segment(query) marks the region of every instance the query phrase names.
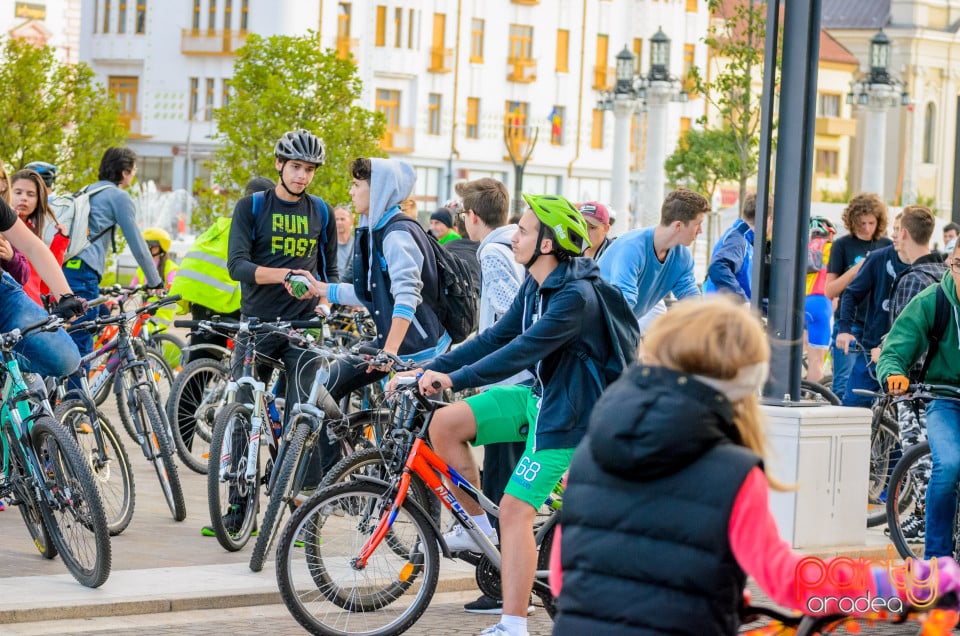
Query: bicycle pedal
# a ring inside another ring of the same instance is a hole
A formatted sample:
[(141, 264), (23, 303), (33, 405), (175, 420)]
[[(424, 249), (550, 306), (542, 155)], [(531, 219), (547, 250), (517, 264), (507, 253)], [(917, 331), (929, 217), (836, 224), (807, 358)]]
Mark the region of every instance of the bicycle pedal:
[(79, 424), (79, 425), (75, 427), (78, 433), (87, 434), (92, 434), (93, 430), (92, 426), (88, 422), (84, 422)]

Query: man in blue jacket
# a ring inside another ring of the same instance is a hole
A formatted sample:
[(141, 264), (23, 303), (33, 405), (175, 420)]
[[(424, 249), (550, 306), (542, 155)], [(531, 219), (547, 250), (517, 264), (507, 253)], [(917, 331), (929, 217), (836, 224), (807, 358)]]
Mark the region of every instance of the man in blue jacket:
[[(721, 237), (714, 248), (703, 289), (705, 293), (716, 292), (725, 292), (735, 294), (745, 301), (751, 300), (751, 284), (754, 236), (754, 228), (756, 216), (757, 199), (755, 193), (750, 193), (745, 198), (742, 214)], [(773, 208), (768, 205), (768, 229), (770, 226), (770, 214)]]
[[(611, 354), (600, 306), (593, 281), (601, 279), (599, 269), (591, 259), (577, 258), (589, 244), (587, 227), (580, 213), (563, 197), (523, 195), (530, 208), (521, 218), (511, 243), (515, 259), (530, 272), (507, 313), (494, 325), (428, 365), (420, 380), (420, 390), (429, 395), (450, 387), (455, 390), (492, 384), (528, 368), (534, 374), (534, 386), (494, 386), (487, 391), (437, 411), (430, 429), (434, 449), (452, 468), (476, 486), (480, 475), (469, 445), (525, 441), (525, 451), (511, 477), (500, 504), (502, 563), (503, 615), (499, 624), (482, 632), (491, 635), (526, 636), (526, 616), (536, 568), (537, 553), (532, 529), (536, 513), (566, 470), (574, 450), (585, 432), (589, 414), (602, 389), (590, 374), (585, 359), (606, 360)], [(475, 524), (497, 544), (497, 537), (481, 507), (455, 487), (451, 488)], [(474, 540), (459, 525), (443, 536), (450, 551), (480, 551)]]
[[(837, 327), (836, 347), (846, 354), (855, 351), (857, 356), (851, 368), (845, 391), (841, 398), (841, 405), (870, 408), (873, 401), (871, 397), (855, 394), (854, 389), (881, 390), (876, 377), (876, 362), (871, 359), (871, 350), (879, 346), (890, 326), (889, 301), (890, 292), (896, 277), (910, 265), (900, 259), (896, 244), (868, 253), (859, 271), (840, 296)], [(853, 334), (858, 308), (862, 304), (864, 320), (862, 334), (858, 337)], [(901, 216), (897, 216), (894, 225), (894, 236), (898, 236)]]

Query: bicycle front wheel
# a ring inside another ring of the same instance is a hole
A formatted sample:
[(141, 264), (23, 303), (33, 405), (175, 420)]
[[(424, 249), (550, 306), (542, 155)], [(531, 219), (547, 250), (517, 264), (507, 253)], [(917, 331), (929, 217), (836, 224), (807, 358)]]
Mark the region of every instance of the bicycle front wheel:
[(900, 445), (899, 438), (899, 425), (887, 413), (875, 412), (874, 419), (871, 424), (870, 470), (868, 488), (868, 503), (867, 526), (872, 527), (880, 525), (886, 522), (887, 518), (886, 508), (883, 497), (887, 494), (888, 484), (893, 463), (899, 454)]
[(224, 404), (226, 397), (226, 388), (230, 378), (228, 370), (225, 365), (212, 359), (199, 359), (185, 365), (174, 382), (166, 406), (167, 413), (179, 457), (188, 468), (200, 474), (207, 474), (211, 442), (215, 417)]
[(151, 347), (160, 354), (167, 363), (176, 376), (182, 368), (183, 348), (186, 346), (183, 340), (177, 336), (169, 333), (157, 333), (150, 336), (151, 343)]
[(282, 462), (280, 466), (274, 466), (274, 470), (280, 470), (271, 492), (259, 534), (256, 540), (249, 564), (250, 569), (255, 572), (261, 571), (271, 546), (279, 531), (284, 509), (289, 503), (289, 499), (298, 493), (291, 492), (292, 482), (303, 453), (303, 449), (312, 427), (307, 419), (297, 422), (289, 442), (284, 442), (285, 446), (282, 450)]
[(151, 391), (141, 388), (136, 391), (137, 410), (144, 436), (148, 460), (153, 464), (165, 499), (175, 521), (182, 521), (187, 517), (185, 502), (177, 468), (173, 459), (174, 453), (171, 440), (169, 439), (164, 421)]
[[(252, 533), (256, 519), (260, 485), (260, 475), (259, 466), (255, 467), (252, 482), (246, 478), (250, 445), (250, 435), (252, 427), (250, 410), (244, 404), (234, 403), (221, 410), (215, 421), (207, 477), (208, 502), (211, 527), (223, 548), (229, 551), (237, 551), (246, 545)], [(260, 457), (258, 447), (256, 457)]]
[(19, 444), (11, 426), (6, 428), (9, 461), (8, 468), (8, 479), (10, 480), (14, 496), (9, 502), (17, 506), (35, 546), (44, 559), (53, 559), (57, 554), (57, 549), (51, 538), (50, 533), (45, 523), (34, 489), (28, 486), (27, 481), (29, 473), (22, 457), (14, 448)]
[(102, 504), (93, 477), (77, 443), (66, 430), (50, 417), (40, 417), (34, 422), (31, 433), (33, 442), (44, 473), (45, 488), (54, 494), (54, 504), (41, 501), (41, 511), (51, 536), (68, 570), (84, 586), (95, 588), (103, 584), (109, 576), (112, 558), (109, 534)]
[(99, 434), (82, 400), (69, 400), (58, 405), (55, 411), (55, 418), (73, 434), (90, 469), (102, 501), (109, 531), (113, 537), (124, 531), (132, 520), (135, 503), (135, 490), (132, 470), (123, 444), (104, 415), (98, 411), (96, 416), (99, 421)]
[(380, 545), (361, 570), (354, 565), (360, 549), (372, 535), (382, 517), (388, 513), (394, 497), (392, 490), (373, 483), (349, 482), (337, 485), (318, 493), (296, 510), (283, 532), (277, 549), (277, 577), (282, 599), (294, 618), (311, 633), (327, 636), (383, 636), (401, 634), (412, 626), (425, 611), (436, 589), (439, 571), (438, 537), (432, 525), (415, 506), (407, 502), (400, 508), (390, 532), (410, 548), (404, 555), (397, 554), (395, 546)]
[(931, 464), (931, 456), (928, 442), (921, 442), (910, 447), (904, 454), (893, 470), (887, 490), (886, 510), (889, 536), (901, 557), (922, 559), (924, 550), (925, 524), (925, 500), (926, 480), (929, 475), (928, 468)]

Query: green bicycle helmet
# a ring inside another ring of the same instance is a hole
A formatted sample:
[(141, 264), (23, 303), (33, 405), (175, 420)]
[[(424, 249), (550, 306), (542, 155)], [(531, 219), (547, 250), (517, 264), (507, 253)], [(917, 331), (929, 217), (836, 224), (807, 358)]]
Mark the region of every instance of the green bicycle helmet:
[(534, 195), (522, 194), (523, 198), (540, 221), (542, 227), (549, 227), (553, 232), (556, 242), (560, 248), (577, 256), (581, 255), (583, 251), (591, 246), (587, 226), (580, 212), (565, 198), (555, 195)]

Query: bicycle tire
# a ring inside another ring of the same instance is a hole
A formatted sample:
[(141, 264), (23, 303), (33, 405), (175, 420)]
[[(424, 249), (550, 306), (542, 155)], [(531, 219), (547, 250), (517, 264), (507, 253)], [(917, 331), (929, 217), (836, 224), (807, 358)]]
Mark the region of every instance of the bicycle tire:
[[(137, 355), (142, 359), (148, 361), (157, 383), (159, 394), (156, 399), (157, 406), (165, 404), (170, 394), (174, 380), (173, 373), (166, 361), (155, 351), (141, 347), (142, 351)], [(114, 393), (121, 422), (132, 439), (139, 444), (135, 427), (130, 416), (129, 406), (123, 396), (126, 395), (127, 385), (119, 374), (114, 380)]]
[(841, 401), (835, 393), (830, 389), (822, 384), (806, 380), (801, 380), (801, 399), (806, 399), (818, 402), (826, 402), (833, 406), (841, 406)]
[(186, 345), (182, 339), (175, 335), (166, 332), (151, 334), (150, 338), (153, 350), (159, 353), (167, 363), (176, 376), (182, 368), (183, 353), (183, 349)]
[(166, 406), (166, 410), (178, 455), (182, 463), (190, 469), (200, 474), (207, 474), (214, 421), (218, 410), (222, 407), (230, 374), (225, 364), (209, 358), (204, 358), (190, 362), (184, 366), (174, 381)]
[(145, 442), (149, 445), (152, 457), (150, 460), (154, 467), (166, 502), (175, 521), (183, 521), (187, 514), (183, 492), (176, 464), (173, 459), (175, 452), (165, 429), (164, 421), (152, 393), (145, 388), (136, 389), (137, 405), (144, 423), (149, 423), (149, 428), (144, 427)]
[[(210, 523), (218, 541), (223, 548), (232, 552), (242, 549), (248, 542), (255, 526), (259, 500), (260, 480), (259, 461), (252, 486), (243, 478), (249, 450), (251, 423), (251, 411), (245, 404), (233, 403), (222, 409), (215, 420), (207, 476), (207, 488)], [(228, 527), (223, 518), (230, 514), (234, 506), (242, 507), (243, 517), (239, 528), (234, 532)], [(220, 469), (225, 461), (234, 475), (225, 481), (221, 481)], [(235, 446), (234, 435), (243, 440), (239, 446)], [(235, 452), (238, 457), (237, 462), (233, 462)], [(257, 458), (261, 454), (258, 447)]]
[[(7, 427), (6, 431), (8, 443), (8, 479), (10, 479), (15, 498), (10, 501), (18, 508), (35, 546), (42, 557), (48, 560), (55, 558), (58, 552), (47, 527), (34, 490), (27, 484), (28, 472), (19, 454), (12, 449), (20, 446), (11, 427)], [(18, 475), (11, 479), (10, 475)]]
[[(318, 491), (342, 482), (355, 481), (350, 479), (350, 475), (361, 474), (385, 481), (389, 481), (403, 469), (405, 458), (399, 457), (397, 447), (374, 447), (360, 450), (342, 459), (326, 474), (318, 487)], [(419, 476), (414, 474), (411, 478), (410, 493), (432, 519), (439, 521), (443, 506), (427, 485)]]
[(291, 483), (301, 460), (305, 443), (312, 429), (308, 421), (299, 419), (289, 441), (283, 442), (287, 447), (283, 451), (283, 461), (279, 467), (273, 467), (279, 472), (270, 495), (257, 538), (250, 558), (249, 567), (253, 572), (261, 572), (268, 553), (279, 531), (284, 508), (288, 503), (284, 498), (293, 497), (298, 493), (290, 493)]
[[(559, 517), (555, 511), (544, 523), (536, 535), (536, 540), (538, 552), (537, 559), (537, 570), (550, 570), (550, 558)], [(539, 597), (549, 617), (553, 619), (557, 612), (556, 599), (550, 591), (541, 588), (535, 584), (532, 592)]]
[[(350, 564), (392, 502), (390, 491), (374, 483), (348, 482), (339, 484), (318, 493), (295, 511), (280, 538), (277, 551), (277, 578), (282, 600), (297, 622), (311, 633), (326, 636), (384, 636), (401, 634), (415, 624), (429, 605), (437, 586), (439, 571), (438, 537), (432, 525), (412, 502), (406, 502), (400, 507), (392, 531), (408, 530), (412, 534), (404, 543), (414, 546), (415, 552), (400, 558), (392, 549), (379, 549), (373, 553), (364, 569), (356, 570)], [(329, 583), (316, 589), (303, 582), (319, 578)], [(344, 511), (342, 516), (328, 513), (332, 508)], [(411, 603), (396, 603), (402, 598), (411, 598)], [(344, 582), (336, 583), (337, 574), (343, 574)], [(310, 531), (323, 529), (323, 537)]]
[(110, 537), (101, 501), (92, 475), (78, 445), (69, 432), (49, 416), (42, 416), (33, 423), (31, 436), (39, 460), (45, 471), (46, 488), (54, 488), (58, 506), (54, 509), (45, 501), (41, 501), (40, 508), (52, 539), (66, 567), (78, 582), (87, 587), (95, 588), (101, 586), (109, 577), (112, 559)]
[[(101, 463), (99, 456), (99, 442), (85, 404), (81, 399), (67, 401), (58, 405), (54, 413), (55, 419), (72, 432), (91, 471), (103, 504), (108, 530), (111, 536), (119, 535), (127, 528), (132, 519), (135, 506), (135, 487), (133, 473), (126, 450), (107, 418), (99, 411), (95, 414), (99, 421), (100, 436), (103, 442), (107, 463)], [(92, 428), (88, 433), (78, 429), (85, 423)]]
[[(892, 459), (900, 444), (899, 435), (899, 424), (885, 413), (880, 413), (880, 418), (875, 427), (872, 425), (871, 433), (870, 466), (868, 489), (869, 505), (880, 501), (881, 494), (887, 489), (890, 478)], [(887, 519), (886, 505), (877, 505), (874, 510), (868, 509), (867, 520), (867, 527), (873, 527), (884, 524)]]
[(910, 447), (903, 455), (893, 470), (888, 487), (888, 494), (886, 506), (888, 530), (890, 539), (902, 558), (922, 558), (923, 545), (909, 542), (904, 535), (901, 519), (914, 510), (915, 503), (912, 466), (922, 458), (930, 454), (929, 442), (920, 442)]

